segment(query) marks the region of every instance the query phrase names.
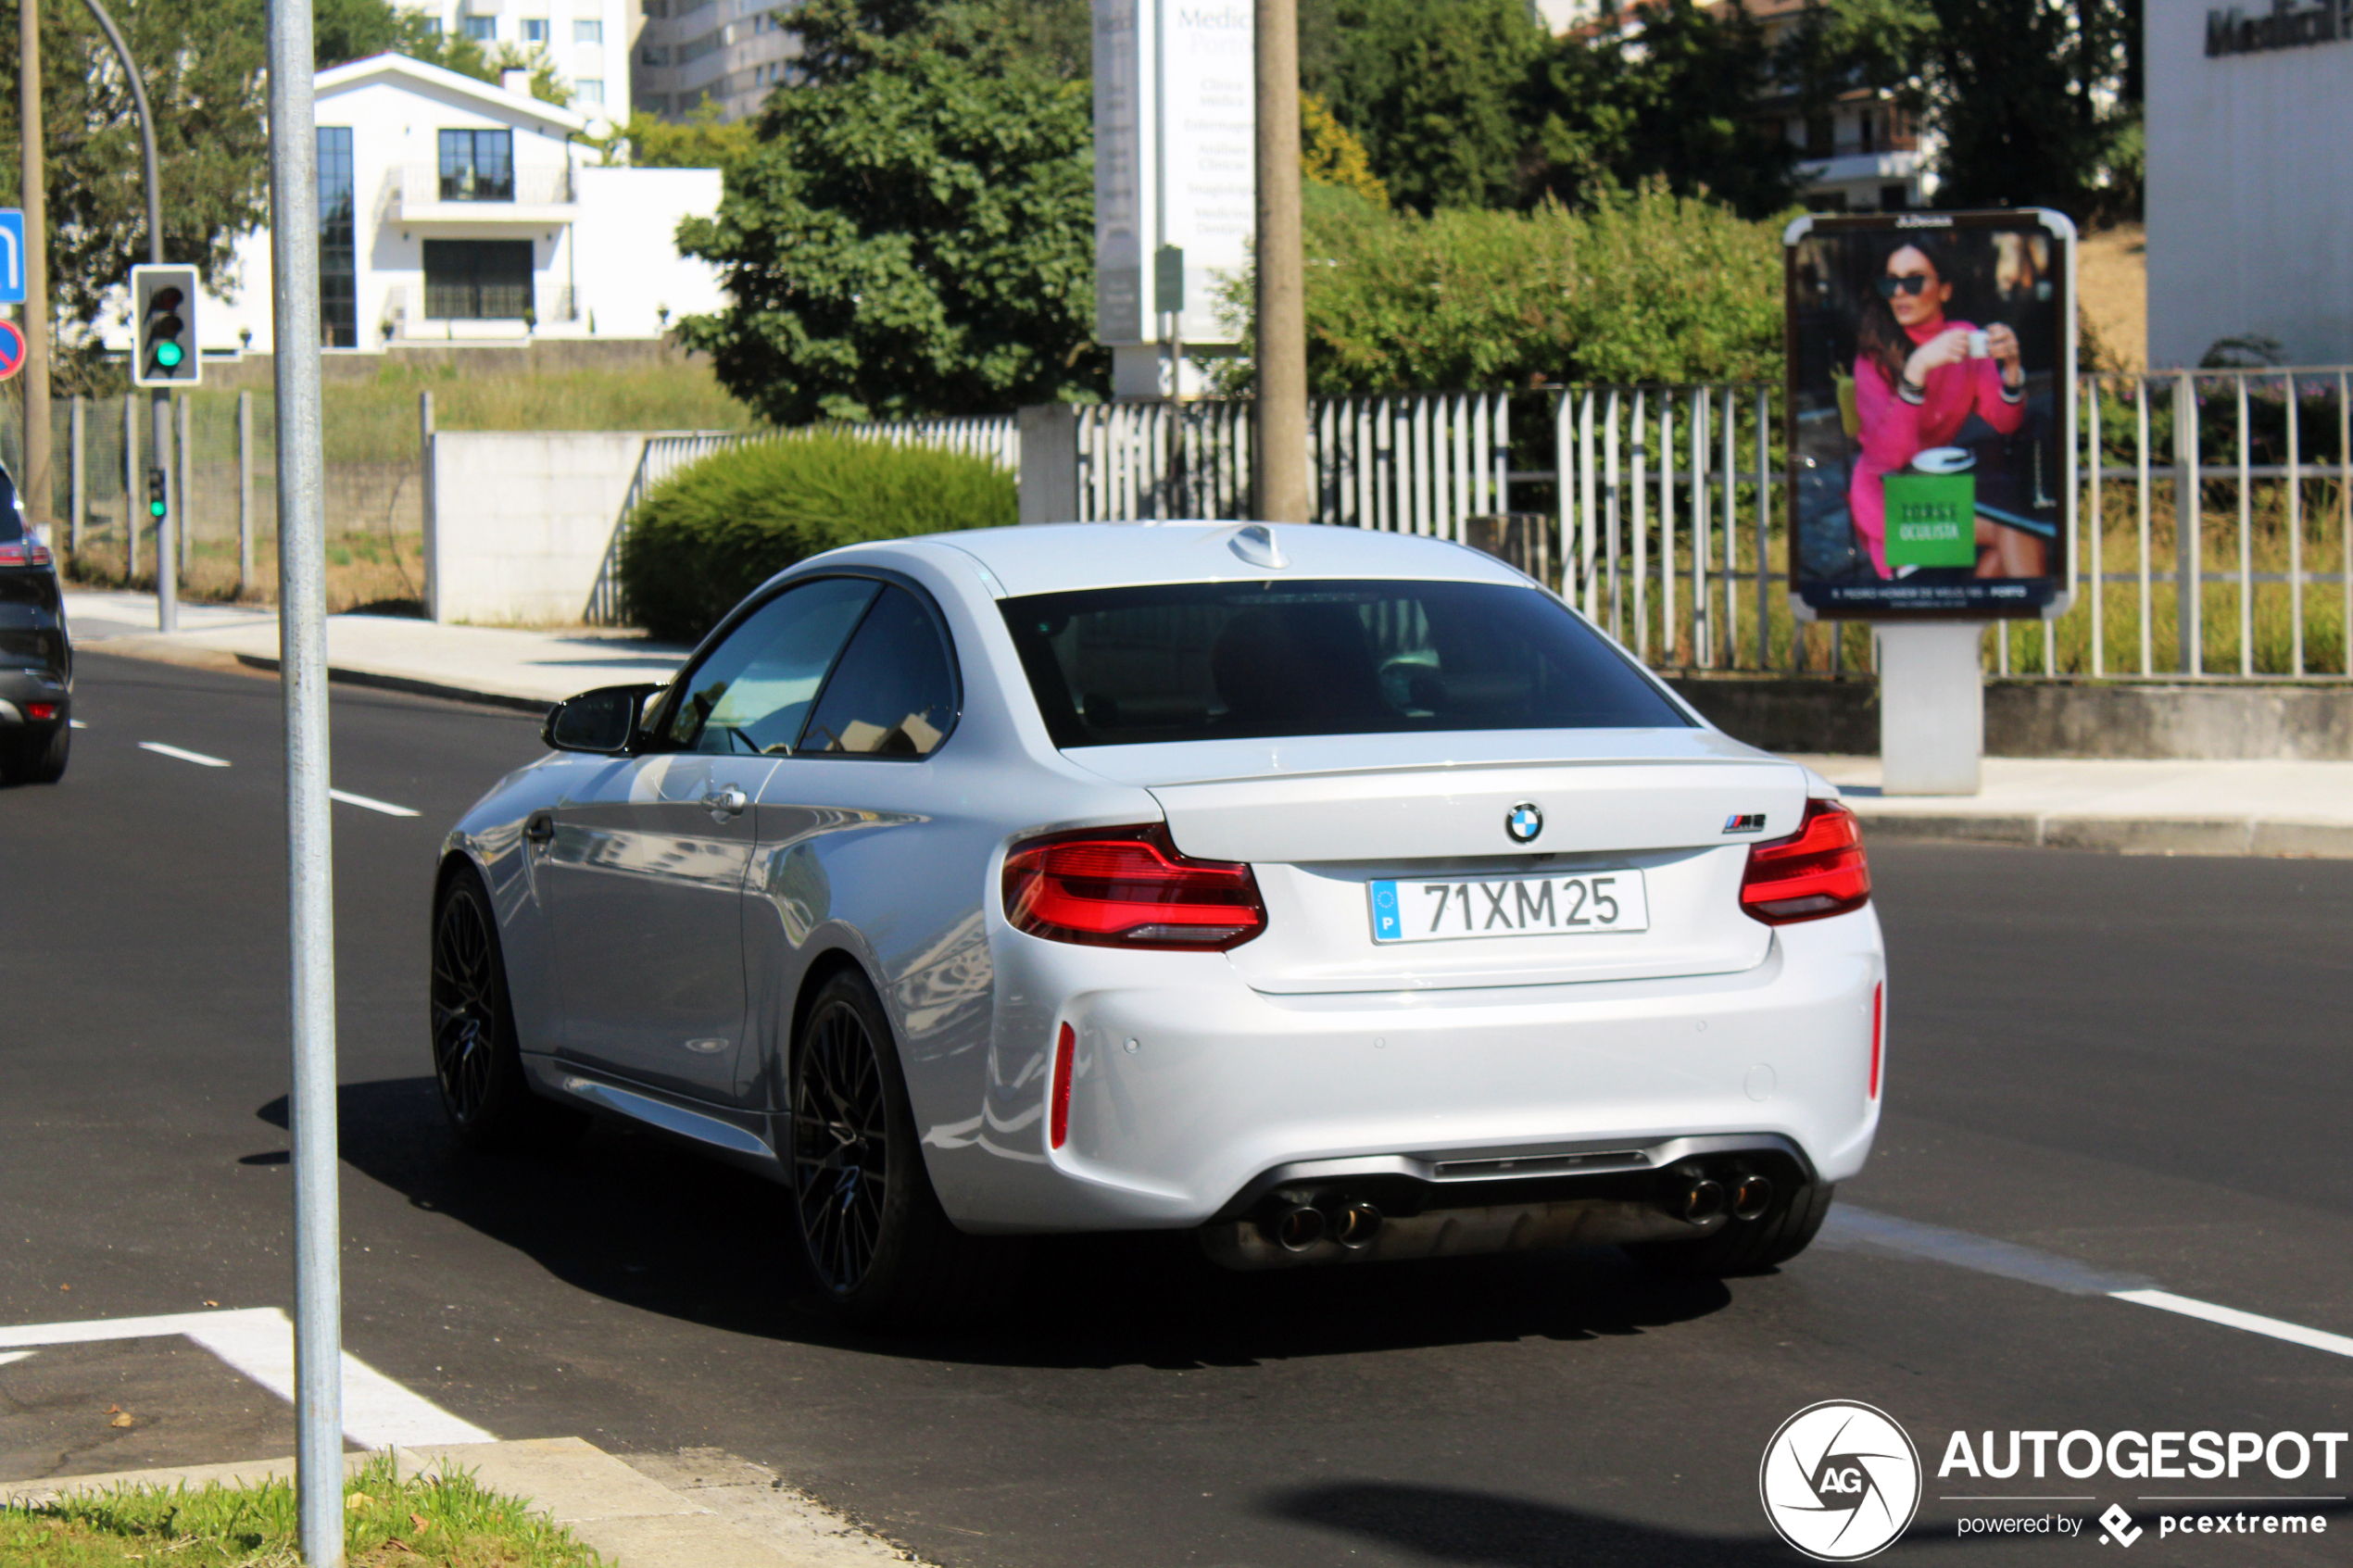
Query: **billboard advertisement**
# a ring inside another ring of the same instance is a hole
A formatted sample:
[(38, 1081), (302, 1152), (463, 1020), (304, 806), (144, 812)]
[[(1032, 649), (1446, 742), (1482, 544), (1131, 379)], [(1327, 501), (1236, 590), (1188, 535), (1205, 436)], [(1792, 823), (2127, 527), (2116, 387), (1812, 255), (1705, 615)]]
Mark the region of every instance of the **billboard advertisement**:
[(1984, 212), (1800, 217), (1785, 232), (1792, 600), (1800, 619), (1962, 620), (2054, 617), (2068, 608), (2074, 502), (2074, 228), (2064, 215), (2036, 208)]

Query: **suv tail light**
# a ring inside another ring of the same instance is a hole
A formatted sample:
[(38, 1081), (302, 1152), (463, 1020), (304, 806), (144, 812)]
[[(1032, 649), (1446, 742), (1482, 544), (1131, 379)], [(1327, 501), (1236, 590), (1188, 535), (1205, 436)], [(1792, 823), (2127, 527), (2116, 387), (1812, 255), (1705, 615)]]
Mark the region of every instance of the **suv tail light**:
[(1266, 913), (1248, 864), (1195, 859), (1177, 854), (1161, 825), (1097, 830), (1025, 844), (1007, 854), (1001, 889), (1007, 919), (1015, 929), (1041, 938), (1081, 944), (1148, 949), (1228, 949), (1256, 936), (1265, 926)]
[(1777, 925), (1827, 917), (1860, 909), (1869, 900), (1870, 880), (1857, 822), (1851, 809), (1835, 801), (1810, 799), (1798, 831), (1787, 838), (1751, 846), (1741, 891), (1743, 911), (1763, 922)]
[(48, 547), (36, 539), (28, 538), (19, 543), (0, 544), (0, 566), (48, 566), (53, 564), (52, 554)]

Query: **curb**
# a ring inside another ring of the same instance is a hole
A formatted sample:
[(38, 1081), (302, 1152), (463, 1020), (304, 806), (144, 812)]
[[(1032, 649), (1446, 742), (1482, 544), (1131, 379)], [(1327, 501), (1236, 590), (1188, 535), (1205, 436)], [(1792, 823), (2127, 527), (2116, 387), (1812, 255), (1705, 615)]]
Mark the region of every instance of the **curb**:
[[(396, 1449), (392, 1450), (404, 1477), (446, 1468), (469, 1472), (485, 1488), (522, 1499), (622, 1568), (876, 1568), (913, 1558), (793, 1491), (762, 1467), (693, 1449), (675, 1460), (623, 1461), (575, 1437)], [(0, 1505), (40, 1506), (69, 1495), (106, 1491), (122, 1486), (247, 1486), (271, 1479), (293, 1480), (296, 1461), (284, 1459), (0, 1484)], [(346, 1474), (356, 1473), (372, 1455), (346, 1454)], [(683, 1490), (648, 1471), (659, 1471), (684, 1484)]]
[(2126, 854), (2259, 858), (2353, 859), (2353, 824), (2271, 821), (2253, 818), (2151, 819), (2070, 816), (2045, 813), (1921, 814), (1858, 811), (1868, 839), (1963, 842)]
[[(544, 716), (557, 700), (464, 687), (352, 667), (330, 665), (327, 677), (331, 683), (501, 708)], [(281, 660), (274, 657), (239, 652), (232, 656), (236, 664), (254, 671), (274, 674), (279, 671)]]

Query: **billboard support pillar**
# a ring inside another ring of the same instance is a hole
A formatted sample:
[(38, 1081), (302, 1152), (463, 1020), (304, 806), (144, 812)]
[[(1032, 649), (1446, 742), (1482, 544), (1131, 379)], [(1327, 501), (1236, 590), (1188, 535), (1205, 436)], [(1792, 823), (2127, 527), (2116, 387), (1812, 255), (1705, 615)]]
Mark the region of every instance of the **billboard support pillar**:
[(1878, 625), (1882, 793), (1888, 796), (1975, 795), (1981, 790), (1984, 721), (1981, 623), (1936, 621)]

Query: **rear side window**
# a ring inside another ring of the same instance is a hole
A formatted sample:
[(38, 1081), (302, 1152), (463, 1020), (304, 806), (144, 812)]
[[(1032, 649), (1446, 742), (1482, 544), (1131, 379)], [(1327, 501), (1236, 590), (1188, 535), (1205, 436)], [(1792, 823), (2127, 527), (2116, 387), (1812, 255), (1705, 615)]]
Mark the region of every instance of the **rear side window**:
[(1690, 727), (1690, 722), (1621, 653), (1551, 597), (1533, 588), (1488, 583), (1372, 581), (1164, 584), (1028, 596), (1006, 601), (1002, 608), (1049, 729), (1059, 747), (1246, 737), (1477, 730)]
[(15, 543), (21, 540), (23, 533), (16, 491), (11, 478), (5, 470), (0, 470), (0, 543)]
[(934, 752), (954, 725), (957, 710), (956, 688), (948, 653), (930, 615), (913, 595), (897, 586), (885, 586), (864, 618), (831, 676), (798, 748), (801, 754), (920, 758)]

